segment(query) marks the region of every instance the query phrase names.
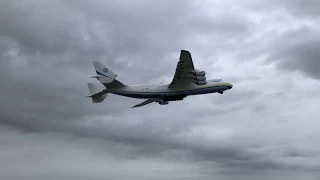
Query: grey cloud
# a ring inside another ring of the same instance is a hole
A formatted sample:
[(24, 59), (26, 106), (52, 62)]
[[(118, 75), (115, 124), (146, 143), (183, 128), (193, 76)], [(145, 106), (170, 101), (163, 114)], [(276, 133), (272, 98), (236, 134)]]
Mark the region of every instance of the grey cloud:
[[(259, 46), (256, 51), (261, 54), (265, 53), (271, 55), (267, 58), (268, 62), (276, 61), (278, 67), (284, 70), (288, 70), (299, 71), (314, 78), (319, 79), (319, 74), (317, 68), (320, 64), (318, 63), (319, 55), (319, 31), (317, 27), (313, 25), (317, 23), (320, 11), (317, 9), (319, 1), (315, 0), (299, 1), (292, 1), (288, 0), (280, 1), (267, 1), (261, 0), (249, 5), (248, 7), (259, 14), (259, 12), (269, 14), (275, 19), (280, 18), (280, 21), (282, 21), (280, 16), (286, 16), (295, 20), (287, 23), (285, 28), (278, 26), (280, 30), (276, 30), (265, 35), (272, 35), (272, 38), (263, 38), (268, 41), (263, 41), (264, 45)], [(255, 51), (250, 51), (250, 54), (255, 54)], [(283, 31), (282, 34), (278, 32)], [(300, 22), (295, 24), (294, 22)]]
[(305, 158), (318, 156), (320, 154), (317, 152), (308, 151), (307, 149), (301, 149), (293, 147), (291, 147), (289, 148), (283, 153), (290, 157), (300, 157)]
[(290, 31), (281, 37), (277, 42), (278, 45), (274, 47), (272, 55), (267, 59), (271, 60), (276, 61), (279, 68), (290, 70), (298, 70), (314, 78), (320, 79), (320, 74), (318, 69), (320, 66), (320, 52), (319, 46), (320, 44), (320, 38), (316, 30), (311, 29), (307, 28), (303, 28), (298, 30)]
[(50, 9), (47, 4), (40, 4), (35, 1), (22, 2), (16, 1), (3, 1), (1, 5), (1, 27), (0, 34), (7, 36), (19, 42), (19, 44), (23, 46), (22, 50), (25, 51), (32, 50), (33, 52), (38, 51), (46, 53), (59, 53), (63, 52), (67, 48), (69, 43), (76, 41), (70, 37), (71, 31), (65, 31), (70, 27), (68, 23), (65, 18), (57, 18), (57, 15), (62, 16), (61, 12), (68, 12), (63, 7), (58, 11), (54, 11), (58, 9), (53, 7), (59, 5), (59, 0), (55, 3), (50, 5), (52, 7)]
[[(236, 13), (221, 13), (215, 16), (192, 1), (138, 1), (134, 2), (118, 1), (58, 1), (52, 2), (26, 1), (2, 1), (0, 8), (0, 68), (1, 92), (0, 99), (1, 115), (0, 124), (6, 129), (22, 129), (29, 136), (41, 137), (43, 133), (49, 135), (34, 142), (44, 143), (57, 134), (67, 135), (67, 138), (58, 136), (63, 145), (57, 146), (57, 152), (61, 152), (66, 147), (64, 140), (71, 144), (80, 142), (78, 149), (85, 148), (89, 153), (89, 157), (104, 157), (105, 153), (122, 160), (150, 158), (168, 159), (177, 162), (181, 161), (187, 164), (199, 164), (201, 168), (209, 164), (208, 168), (221, 169), (221, 172), (247, 174), (251, 171), (278, 170), (301, 170), (303, 165), (305, 172), (319, 168), (314, 164), (309, 164), (304, 161), (298, 162), (290, 162), (291, 158), (300, 157), (317, 158), (317, 154), (312, 151), (289, 147), (285, 153), (269, 158), (276, 150), (271, 143), (261, 141), (269, 135), (262, 134), (260, 138), (247, 136), (235, 138), (216, 139), (203, 137), (205, 133), (196, 134), (193, 128), (211, 123), (215, 126), (231, 127), (231, 131), (238, 135), (236, 131), (238, 127), (233, 124), (248, 126), (246, 131), (253, 133), (251, 122), (262, 117), (254, 113), (249, 115), (241, 112), (250, 109), (262, 114), (273, 105), (265, 101), (270, 100), (259, 92), (242, 87), (220, 96), (187, 99), (183, 102), (172, 103), (168, 106), (151, 105), (140, 109), (129, 109), (132, 105), (141, 101), (110, 95), (103, 104), (92, 104), (90, 99), (83, 97), (88, 94), (86, 83), (94, 73), (91, 60), (99, 60), (119, 74), (119, 80), (129, 83), (141, 83), (165, 77), (171, 78), (181, 49), (188, 49), (194, 54), (195, 64), (211, 63), (208, 57), (214, 62), (219, 55), (234, 54), (233, 49), (238, 46), (240, 51), (252, 52), (247, 46), (241, 47), (245, 38), (251, 33), (250, 22), (243, 16)], [(300, 68), (308, 73), (311, 68), (300, 61), (305, 53), (311, 54), (311, 50), (297, 51), (300, 47), (312, 49), (312, 47), (297, 35), (296, 41), (285, 41), (289, 37), (284, 37), (279, 49), (268, 49), (274, 52), (273, 59), (287, 59), (292, 56), (291, 51), (294, 50), (296, 59), (291, 68)], [(236, 45), (223, 41), (230, 38), (240, 43)], [(199, 42), (199, 37), (205, 38), (209, 42), (205, 43)], [(77, 160), (77, 154), (70, 157)], [(316, 54), (307, 59), (315, 59)], [(267, 123), (279, 125), (273, 121)], [(281, 60), (284, 65), (288, 60)], [(317, 77), (316, 72), (309, 72)], [(233, 118), (232, 114), (240, 114)], [(54, 131), (55, 135), (47, 134)], [(194, 100), (200, 104), (195, 105)], [(15, 142), (21, 142), (13, 138)]]
[(252, 8), (251, 10), (255, 11), (257, 10), (261, 12), (269, 12), (280, 11), (284, 12), (289, 13), (299, 18), (306, 18), (304, 19), (313, 18), (318, 18), (320, 14), (320, 12), (318, 8), (317, 8), (319, 5), (319, 1), (315, 0), (296, 1), (288, 0), (276, 1), (278, 0), (268, 0), (270, 1), (262, 0), (252, 1), (246, 1), (247, 4), (248, 2), (248, 7)]
[[(246, 22), (234, 16), (227, 16), (227, 20), (221, 20), (221, 17), (213, 18), (206, 14), (196, 10), (200, 7), (194, 6), (191, 2), (179, 1), (166, 1), (155, 3), (147, 1), (136, 3), (133, 6), (128, 3), (120, 3), (109, 1), (102, 3), (99, 1), (85, 1), (73, 2), (57, 1), (49, 7), (43, 3), (32, 2), (34, 3), (13, 1), (9, 1), (2, 6), (1, 23), (3, 26), (0, 33), (17, 41), (22, 45), (21, 54), (26, 50), (32, 50), (32, 52), (53, 53), (59, 53), (72, 52), (75, 57), (68, 57), (73, 60), (72, 65), (84, 68), (83, 62), (100, 59), (105, 56), (104, 61), (108, 63), (111, 67), (125, 71), (122, 76), (128, 79), (133, 74), (141, 70), (148, 70), (143, 67), (155, 67), (153, 72), (157, 77), (163, 73), (172, 75), (171, 71), (166, 70), (168, 65), (161, 60), (168, 54), (173, 53), (177, 53), (177, 59), (180, 49), (190, 48), (189, 41), (193, 42), (193, 36), (213, 34), (213, 31), (223, 33), (230, 32), (237, 34), (245, 32), (246, 28)], [(126, 64), (131, 61), (133, 65), (130, 69)], [(174, 68), (176, 61), (173, 61), (169, 63)], [(142, 62), (147, 66), (139, 66)], [(148, 80), (142, 77), (141, 81)], [(185, 46), (185, 38), (188, 39)], [(125, 63), (120, 59), (126, 59)], [(88, 37), (86, 41), (83, 36)], [(27, 13), (32, 10), (33, 13)]]
[[(91, 61), (104, 57), (108, 58), (108, 66), (119, 70), (119, 74), (133, 82), (138, 81), (131, 75), (146, 67), (154, 67), (151, 74), (140, 77), (140, 81), (158, 76), (168, 65), (161, 61), (162, 57), (174, 50), (174, 46), (180, 47), (185, 36), (192, 35), (192, 27), (187, 35), (179, 32), (187, 28), (184, 22), (191, 18), (191, 23), (205, 23), (205, 19), (209, 20), (209, 16), (201, 19), (203, 13), (194, 13), (191, 17), (187, 16), (183, 18), (178, 14), (186, 14), (196, 8), (190, 4), (181, 2), (152, 4), (146, 3), (136, 4), (134, 5), (147, 11), (139, 11), (135, 8), (114, 2), (108, 2), (100, 8), (99, 0), (89, 4), (85, 0), (75, 4), (71, 2), (58, 1), (48, 7), (48, 4), (36, 2), (5, 1), (2, 6), (1, 17), (2, 27), (0, 31), (3, 37), (2, 45), (5, 51), (16, 51), (15, 55), (9, 55), (5, 52), (1, 53), (2, 61), (2, 78), (6, 83), (4, 90), (13, 96), (3, 96), (2, 100), (10, 102), (5, 105), (4, 114), (12, 115), (8, 109), (30, 112), (31, 122), (37, 122), (29, 124), (26, 120), (21, 125), (33, 127), (52, 126), (60, 120), (42, 122), (42, 115), (52, 119), (61, 118), (77, 119), (90, 112), (99, 112), (88, 105), (84, 108), (83, 104), (87, 103), (88, 99), (80, 100), (76, 98), (82, 96), (87, 92), (85, 85), (79, 85), (85, 81), (84, 77), (91, 77), (88, 68), (92, 68)], [(134, 68), (119, 69), (118, 59), (130, 53), (136, 54), (130, 60), (136, 64)], [(90, 41), (86, 41), (75, 35), (83, 31), (88, 33)], [(235, 20), (234, 27), (230, 21), (225, 21), (233, 32), (238, 24)], [(211, 28), (207, 27), (201, 30), (205, 32), (220, 26), (214, 26)], [(159, 20), (154, 22), (154, 18), (160, 16), (167, 21)], [(119, 8), (127, 8), (128, 11), (114, 11)], [(153, 7), (163, 5), (165, 11)], [(178, 59), (171, 63), (173, 71)], [(18, 84), (24, 88), (14, 88), (13, 83)], [(143, 53), (143, 58), (137, 59), (138, 53)], [(109, 35), (102, 32), (111, 28)], [(171, 51), (157, 50), (170, 47)], [(5, 123), (12, 123), (16, 121), (1, 120)], [(80, 11), (85, 7), (89, 9), (85, 13)], [(12, 62), (17, 64), (21, 68), (13, 67)], [(168, 39), (175, 41), (168, 46)], [(175, 40), (166, 35), (177, 36)], [(145, 67), (140, 65), (139, 61), (144, 62)], [(221, 25), (224, 21), (218, 20), (217, 23)], [(109, 112), (116, 110), (109, 107)], [(127, 31), (136, 27), (135, 31)], [(129, 48), (123, 47), (121, 45), (131, 46)], [(95, 29), (96, 25), (102, 29)], [(155, 47), (148, 46), (155, 43)], [(146, 13), (154, 16), (145, 16)], [(80, 71), (88, 73), (86, 74), (80, 73)], [(116, 53), (118, 57), (111, 54)], [(211, 22), (214, 25), (215, 19)], [(20, 58), (22, 62), (16, 60)], [(24, 72), (22, 76), (19, 72)], [(15, 105), (19, 102), (20, 106)], [(67, 73), (71, 71), (76, 73)], [(137, 47), (140, 49), (130, 48)]]
[(320, 13), (319, 9), (316, 7), (319, 7), (320, 4), (319, 1), (315, 0), (297, 1), (283, 0), (285, 1), (278, 1), (274, 2), (274, 3), (279, 5), (295, 15), (300, 16), (315, 17), (319, 17)]

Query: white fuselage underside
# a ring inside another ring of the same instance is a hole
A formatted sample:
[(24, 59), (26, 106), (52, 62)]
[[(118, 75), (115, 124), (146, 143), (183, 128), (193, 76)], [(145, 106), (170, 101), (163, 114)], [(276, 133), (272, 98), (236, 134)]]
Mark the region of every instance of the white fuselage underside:
[(112, 89), (108, 89), (108, 92), (119, 95), (128, 97), (145, 99), (156, 98), (172, 97), (177, 96), (185, 96), (203, 94), (221, 92), (232, 88), (232, 85), (228, 83), (222, 82), (224, 81), (216, 82), (211, 82), (209, 81), (206, 85), (188, 84), (190, 85), (181, 86), (169, 87), (169, 85), (157, 84), (150, 85), (128, 86), (120, 88)]

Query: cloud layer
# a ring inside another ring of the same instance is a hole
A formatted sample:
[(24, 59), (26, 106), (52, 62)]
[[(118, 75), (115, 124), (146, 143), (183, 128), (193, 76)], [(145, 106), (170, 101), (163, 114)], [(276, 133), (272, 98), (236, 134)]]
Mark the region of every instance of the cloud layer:
[[(87, 1), (14, 1), (0, 1), (0, 77), (1, 81), (0, 110), (0, 179), (187, 179), (276, 179), (319, 179), (320, 134), (317, 110), (320, 104), (319, 81), (320, 43), (317, 6), (318, 1), (307, 1), (301, 4), (291, 1), (201, 1), (103, 1), (99, 0)], [(171, 103), (167, 106), (152, 104), (143, 108), (131, 109), (139, 100), (110, 95), (100, 104), (92, 104), (91, 100), (85, 97), (88, 93), (86, 82), (97, 82), (89, 78), (95, 74), (91, 61), (100, 61), (119, 75), (119, 80), (127, 84), (156, 83), (169, 83), (172, 79), (181, 48), (191, 51), (196, 68), (207, 71), (207, 78), (221, 78), (233, 84), (235, 88), (221, 95), (214, 94), (187, 97), (184, 101)]]

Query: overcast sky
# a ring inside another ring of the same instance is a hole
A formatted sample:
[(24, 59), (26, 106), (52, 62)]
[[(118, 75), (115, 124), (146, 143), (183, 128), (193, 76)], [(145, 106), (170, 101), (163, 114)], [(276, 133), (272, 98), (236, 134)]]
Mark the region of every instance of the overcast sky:
[[(85, 180), (89, 179), (102, 180), (130, 180), (190, 179), (209, 180), (214, 179), (229, 180), (268, 179), (320, 180), (320, 119), (318, 114), (320, 105), (320, 0), (293, 1), (289, 0), (176, 0), (26, 0), (0, 0), (0, 179), (7, 180)], [(93, 104), (88, 96), (87, 82), (99, 83), (90, 77), (96, 75), (91, 61), (100, 61), (118, 74), (118, 80), (126, 84), (169, 83), (172, 79), (181, 49), (190, 50), (196, 68), (207, 72), (207, 78), (220, 78), (234, 85), (233, 89), (222, 94), (211, 94), (187, 97), (184, 101), (173, 102), (166, 106), (154, 104), (134, 109), (129, 108), (142, 100), (110, 95), (101, 104)]]

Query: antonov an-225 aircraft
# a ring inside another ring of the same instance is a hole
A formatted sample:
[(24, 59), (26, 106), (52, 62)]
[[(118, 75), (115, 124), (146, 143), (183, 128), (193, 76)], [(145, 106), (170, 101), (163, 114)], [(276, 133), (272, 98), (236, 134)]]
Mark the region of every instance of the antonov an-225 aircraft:
[(108, 93), (112, 93), (118, 95), (134, 98), (147, 99), (147, 100), (143, 102), (132, 107), (132, 108), (139, 107), (146, 105), (153, 102), (157, 102), (161, 105), (167, 105), (171, 101), (177, 101), (182, 100), (188, 96), (193, 95), (205, 94), (210, 93), (215, 93), (217, 92), (221, 94), (225, 91), (230, 89), (234, 86), (232, 84), (222, 81), (222, 79), (206, 80), (206, 75), (205, 71), (200, 71), (194, 68), (192, 58), (190, 52), (186, 50), (181, 50), (179, 62), (177, 64), (175, 74), (171, 83), (165, 85), (161, 84), (143, 85), (130, 86), (122, 83), (115, 79), (118, 76), (113, 71), (107, 68), (99, 62), (93, 62), (97, 75), (91, 78), (96, 78), (106, 87), (104, 90), (100, 90), (92, 83), (88, 83), (89, 92), (92, 99), (93, 103), (99, 103), (103, 101), (106, 97)]

